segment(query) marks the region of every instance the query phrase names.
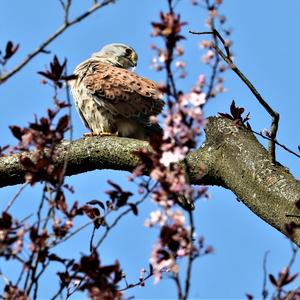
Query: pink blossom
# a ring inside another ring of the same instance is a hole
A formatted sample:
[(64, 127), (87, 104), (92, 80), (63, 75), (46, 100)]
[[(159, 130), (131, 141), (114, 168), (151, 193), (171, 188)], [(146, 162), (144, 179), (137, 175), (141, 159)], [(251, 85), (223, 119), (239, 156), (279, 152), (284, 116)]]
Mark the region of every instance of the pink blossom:
[(268, 129), (264, 128), (262, 131), (262, 135), (269, 137), (270, 137), (270, 131)]
[(177, 69), (178, 68), (185, 68), (186, 64), (184, 61), (176, 61), (175, 65)]
[(199, 93), (193, 92), (189, 94), (189, 99), (191, 103), (195, 106), (199, 106), (204, 104), (206, 101), (206, 94), (204, 93)]
[(226, 90), (223, 85), (224, 84), (217, 84), (215, 88), (215, 89), (217, 93), (221, 93), (226, 92)]
[(171, 211), (171, 214), (169, 211), (168, 214), (169, 216), (173, 221), (176, 225), (180, 225), (180, 226), (184, 225), (185, 221), (185, 217), (183, 213), (181, 212), (183, 211), (177, 210), (175, 212)]
[(184, 50), (183, 47), (179, 46), (177, 46), (176, 49), (176, 53), (178, 56), (182, 56), (184, 54)]
[(187, 152), (187, 147), (182, 148), (178, 147), (175, 147), (173, 151), (170, 151), (164, 152), (160, 160), (160, 163), (167, 167), (172, 163), (174, 163), (179, 162), (179, 161), (184, 159)]
[(163, 248), (161, 244), (159, 242), (158, 244), (154, 246), (150, 260), (151, 265), (153, 266), (154, 278), (154, 282), (155, 284), (159, 282), (161, 280), (162, 276), (162, 272), (173, 272), (178, 273), (179, 269), (173, 256), (171, 256), (167, 259), (162, 258), (160, 252)]
[(73, 227), (73, 221), (70, 219), (69, 218), (66, 222), (66, 227), (69, 229)]
[(158, 225), (163, 226), (167, 221), (167, 216), (160, 211), (161, 210), (155, 210), (157, 211), (152, 211), (150, 214), (150, 219), (147, 219), (144, 224), (145, 227), (153, 227), (154, 225)]
[(195, 107), (193, 108), (188, 111), (188, 115), (192, 118), (196, 120), (199, 120), (203, 118), (203, 113), (201, 108), (199, 107)]
[(203, 49), (207, 48), (211, 48), (212, 44), (212, 41), (210, 40), (203, 40), (199, 43), (199, 47)]
[(226, 16), (222, 15), (220, 15), (219, 18), (221, 24), (224, 24), (226, 21)]
[(182, 248), (178, 250), (176, 254), (180, 257), (183, 257), (187, 255), (187, 253), (186, 249), (182, 249)]
[(205, 85), (206, 79), (205, 75), (204, 74), (200, 74), (197, 81), (197, 85), (200, 85), (198, 86), (203, 87)]
[(167, 54), (165, 52), (161, 52), (159, 56), (159, 58), (158, 58), (161, 63), (165, 63), (167, 59)]
[(152, 170), (150, 174), (151, 178), (152, 178), (157, 181), (159, 181), (164, 175), (163, 169), (162, 171), (160, 168), (156, 168)]
[(212, 50), (208, 50), (207, 53), (202, 56), (202, 61), (207, 64), (208, 64), (215, 55), (215, 54)]
[(159, 58), (155, 57), (152, 59), (151, 66), (152, 68), (157, 71), (161, 71), (163, 69), (161, 65), (159, 64), (158, 59)]

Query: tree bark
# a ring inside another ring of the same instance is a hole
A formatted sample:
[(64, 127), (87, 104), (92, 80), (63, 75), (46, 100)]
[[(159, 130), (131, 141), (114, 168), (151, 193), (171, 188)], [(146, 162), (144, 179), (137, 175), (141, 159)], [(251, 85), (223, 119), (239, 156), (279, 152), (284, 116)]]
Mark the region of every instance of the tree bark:
[[(286, 225), (293, 221), (298, 225), (300, 213), (295, 204), (300, 198), (300, 182), (293, 177), (285, 167), (273, 164), (268, 153), (251, 132), (243, 127), (234, 124), (231, 120), (217, 117), (210, 117), (206, 129), (206, 141), (200, 148), (190, 153), (187, 157), (190, 183), (200, 185), (218, 185), (231, 190), (236, 196), (258, 216), (287, 236)], [(97, 169), (110, 169), (132, 171), (139, 163), (138, 158), (131, 153), (143, 147), (149, 147), (147, 142), (125, 138), (113, 137), (90, 137), (77, 140), (71, 143), (64, 143), (59, 146), (55, 163), (62, 166), (67, 158), (66, 175), (73, 175)], [(19, 162), (19, 153), (0, 158), (0, 187), (22, 183), (26, 172)], [(293, 240), (300, 247), (300, 229), (296, 229)], [(297, 215), (291, 218), (287, 215)]]

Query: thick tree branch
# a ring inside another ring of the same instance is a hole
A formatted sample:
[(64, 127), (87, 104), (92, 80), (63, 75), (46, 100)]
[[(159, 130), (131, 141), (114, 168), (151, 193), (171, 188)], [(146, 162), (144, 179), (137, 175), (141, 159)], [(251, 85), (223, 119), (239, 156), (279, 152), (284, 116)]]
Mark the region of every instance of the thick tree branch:
[[(243, 127), (235, 125), (231, 120), (213, 117), (209, 119), (206, 131), (206, 141), (202, 147), (188, 155), (187, 160), (191, 184), (219, 185), (231, 190), (236, 196), (256, 214), (281, 232), (286, 234), (285, 225), (293, 221), (297, 224), (299, 212), (294, 203), (300, 198), (300, 182), (293, 177), (286, 168), (273, 164), (269, 154), (257, 140), (251, 132)], [(132, 171), (139, 163), (138, 158), (131, 153), (141, 148), (150, 146), (145, 142), (131, 139), (114, 137), (91, 137), (75, 141), (70, 144), (66, 143), (60, 146), (56, 160), (57, 164), (63, 164), (68, 152), (68, 162), (66, 174), (73, 175), (97, 169), (110, 169)], [(19, 163), (20, 153), (0, 158), (0, 187), (17, 184), (24, 182), (25, 171)], [(293, 240), (300, 246), (300, 236), (298, 228)], [(290, 218), (286, 215), (296, 215)]]

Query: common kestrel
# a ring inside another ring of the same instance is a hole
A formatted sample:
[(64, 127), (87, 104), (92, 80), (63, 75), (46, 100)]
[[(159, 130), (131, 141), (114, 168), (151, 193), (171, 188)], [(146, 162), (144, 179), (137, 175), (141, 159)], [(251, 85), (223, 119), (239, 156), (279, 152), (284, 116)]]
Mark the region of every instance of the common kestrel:
[(150, 116), (156, 116), (162, 111), (164, 103), (162, 99), (162, 94), (157, 83), (153, 81), (139, 76), (130, 70), (137, 65), (138, 56), (134, 49), (124, 44), (114, 44), (105, 45), (99, 52), (93, 54), (92, 57), (82, 62), (76, 67), (74, 72), (77, 78), (71, 82), (71, 90), (78, 112), (86, 127), (91, 130), (91, 135), (118, 135), (122, 137), (129, 137), (148, 141), (150, 136), (162, 132), (159, 124), (150, 122)]

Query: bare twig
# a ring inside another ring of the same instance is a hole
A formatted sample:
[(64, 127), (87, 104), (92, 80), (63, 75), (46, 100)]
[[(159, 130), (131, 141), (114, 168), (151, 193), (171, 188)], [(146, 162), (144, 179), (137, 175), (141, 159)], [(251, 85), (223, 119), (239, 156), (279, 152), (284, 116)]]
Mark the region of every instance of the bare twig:
[[(103, 242), (107, 236), (109, 232), (113, 229), (124, 216), (133, 211), (131, 207), (121, 213), (111, 224), (106, 226), (106, 229), (104, 233), (97, 243), (95, 247), (96, 248), (98, 248)], [(146, 193), (144, 195), (139, 201), (135, 202), (136, 207), (137, 206), (143, 202), (148, 196), (156, 187), (158, 184), (158, 182), (157, 182), (151, 187), (153, 188), (148, 189)]]
[(34, 294), (33, 299), (38, 299), (38, 293), (37, 295), (38, 289), (38, 287), (39, 279), (44, 272), (47, 268), (50, 262), (50, 261), (45, 262), (47, 263), (42, 264), (42, 268), (38, 274), (37, 274), (33, 283), (34, 283)]
[(263, 259), (263, 279), (262, 294), (262, 298), (263, 300), (267, 299), (268, 295), (268, 291), (266, 287), (267, 287), (267, 259), (269, 252), (270, 251), (266, 251)]
[(63, 0), (58, 0), (61, 5), (64, 10), (65, 8), (65, 4)]
[[(272, 296), (272, 299), (281, 299), (290, 300), (299, 298), (300, 287), (299, 286), (292, 290), (288, 292), (284, 289), (284, 285), (279, 284), (281, 285), (277, 286)], [(298, 252), (299, 249), (298, 246), (294, 245), (292, 241), (290, 241), (291, 246), (292, 254), (286, 268), (284, 269), (287, 274), (289, 274), (293, 265), (294, 265)], [(294, 294), (298, 294), (298, 297), (293, 297)]]
[(153, 276), (153, 272), (150, 271), (147, 276), (142, 279), (141, 279), (137, 282), (132, 284), (128, 284), (126, 280), (126, 287), (119, 290), (120, 292), (124, 292), (125, 291), (135, 287), (140, 286), (147, 280)]
[(49, 248), (52, 248), (68, 240), (72, 237), (76, 235), (76, 234), (84, 229), (90, 225), (98, 219), (101, 217), (98, 217), (89, 221), (83, 225), (79, 227), (68, 235), (67, 235), (63, 238), (57, 241), (54, 241), (51, 245), (50, 243)]
[(190, 226), (190, 236), (189, 236), (192, 249), (191, 250), (188, 256), (187, 270), (185, 280), (185, 287), (183, 299), (186, 300), (187, 300), (189, 295), (190, 289), (190, 283), (192, 271), (192, 266), (194, 258), (193, 247), (193, 243), (195, 227), (194, 224), (193, 213), (192, 211), (188, 211), (188, 214)]
[[(283, 149), (299, 158), (300, 158), (300, 154), (297, 153), (289, 148), (283, 144), (279, 142), (276, 140), (274, 140), (275, 144), (277, 145)], [(261, 137), (270, 141), (271, 139), (270, 137), (266, 136), (259, 132), (252, 130), (254, 129), (249, 129), (251, 132), (255, 134), (260, 136)]]
[[(103, 216), (99, 216), (95, 218), (90, 220), (86, 223), (79, 227), (75, 230), (63, 238), (57, 241), (54, 241), (50, 246), (49, 244), (49, 248), (52, 248), (68, 240), (84, 229), (90, 225), (95, 223), (96, 222), (100, 219), (106, 219), (108, 215), (116, 211), (114, 210), (110, 210)], [(112, 227), (116, 226), (120, 219), (131, 211), (132, 211), (132, 208), (129, 208), (126, 210), (117, 217), (111, 225), (106, 225), (106, 230), (104, 234), (100, 240), (98, 242), (96, 248), (99, 247), (108, 234), (108, 233), (112, 228)], [(157, 185), (157, 183), (155, 183), (152, 188), (149, 189), (145, 194), (139, 201), (135, 202), (135, 205), (138, 205), (142, 203), (147, 197), (151, 192), (151, 191), (155, 189)], [(92, 241), (94, 239), (91, 239), (91, 243)], [(90, 244), (91, 248), (92, 244)]]
[(272, 119), (270, 134), (269, 149), (273, 164), (276, 162), (275, 143), (278, 128), (279, 118), (279, 113), (273, 110), (267, 102), (263, 98), (254, 86), (244, 74), (240, 70), (234, 63), (231, 58), (229, 48), (225, 41), (220, 34), (215, 28), (212, 32), (199, 32), (189, 31), (190, 33), (195, 34), (211, 34), (217, 37), (222, 43), (224, 47), (226, 54), (215, 44), (211, 46), (215, 49), (215, 50), (222, 58), (228, 65), (238, 76), (245, 84), (256, 98), (260, 104), (261, 104), (271, 117)]
[[(215, 57), (214, 65), (213, 63), (212, 68), (210, 79), (208, 86), (208, 89), (206, 95), (206, 101), (207, 101), (211, 98), (215, 80), (217, 75), (217, 70), (220, 62), (220, 58), (217, 54)], [(216, 36), (214, 35), (212, 35), (213, 41), (215, 45), (218, 45), (218, 40)], [(205, 1), (206, 9), (209, 10), (211, 5), (210, 4), (209, 0), (207, 0)], [(215, 29), (215, 25), (214, 18), (212, 18), (211, 21), (211, 27), (214, 31)]]
[(61, 299), (64, 299), (62, 297), (62, 293), (65, 288), (65, 286), (64, 285), (60, 285), (60, 287), (56, 293), (52, 296), (50, 300), (54, 300), (57, 299), (58, 296), (61, 295)]
[(29, 183), (24, 183), (15, 195), (8, 204), (4, 211), (5, 212), (7, 212), (15, 202), (20, 195), (28, 184)]
[(64, 23), (65, 25), (69, 23), (69, 13), (72, 2), (72, 0), (67, 0), (67, 1), (64, 8)]
[(92, 233), (90, 240), (90, 252), (94, 251), (93, 250), (93, 240), (95, 233), (96, 229), (96, 225), (95, 227), (94, 225)]
[(294, 245), (294, 243), (292, 242), (290, 242), (291, 245), (292, 255), (287, 267), (288, 269), (292, 269), (291, 268), (293, 265), (297, 256), (299, 250), (298, 246)]
[(178, 299), (179, 300), (185, 300), (182, 289), (178, 273), (174, 273), (172, 277), (171, 277), (174, 281), (177, 289)]
[(115, 0), (104, 0), (100, 3), (94, 3), (92, 7), (89, 10), (70, 21), (66, 22), (43, 42), (40, 46), (37, 47), (34, 51), (27, 55), (27, 57), (18, 65), (15, 68), (8, 72), (3, 74), (0, 78), (0, 84), (2, 84), (18, 72), (24, 67), (36, 56), (40, 53), (44, 52), (47, 46), (67, 29), (73, 25), (80, 22), (81, 21), (99, 9), (111, 3), (115, 3)]
[(0, 276), (6, 285), (9, 285), (10, 283), (9, 279), (4, 275), (1, 269), (0, 270)]

